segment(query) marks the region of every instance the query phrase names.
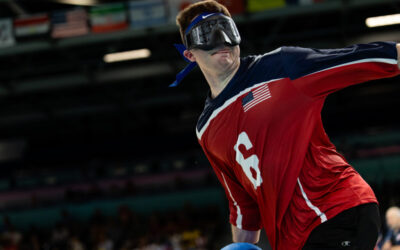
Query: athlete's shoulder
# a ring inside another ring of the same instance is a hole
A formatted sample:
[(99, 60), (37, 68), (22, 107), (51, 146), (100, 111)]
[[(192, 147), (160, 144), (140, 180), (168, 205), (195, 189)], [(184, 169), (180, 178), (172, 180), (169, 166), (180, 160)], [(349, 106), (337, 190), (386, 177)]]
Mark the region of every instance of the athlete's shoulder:
[(242, 58), (242, 63), (246, 65), (243, 78), (241, 82), (241, 87), (242, 89), (250, 87), (255, 84), (279, 78), (284, 78), (285, 76), (282, 58), (281, 54), (282, 48), (277, 48), (277, 49), (264, 53), (265, 54), (252, 55)]
[(264, 67), (272, 65), (276, 65), (281, 59), (281, 55), (282, 47), (281, 47), (274, 50), (267, 52), (263, 54), (253, 55), (248, 56), (242, 59), (243, 60), (248, 61), (248, 65), (247, 63), (249, 69), (261, 67)]

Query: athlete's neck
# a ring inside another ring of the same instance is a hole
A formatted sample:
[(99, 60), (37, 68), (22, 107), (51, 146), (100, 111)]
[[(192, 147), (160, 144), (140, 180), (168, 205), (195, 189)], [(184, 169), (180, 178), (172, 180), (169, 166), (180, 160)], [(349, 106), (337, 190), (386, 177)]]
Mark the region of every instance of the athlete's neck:
[(231, 65), (231, 67), (226, 70), (222, 72), (203, 72), (211, 91), (211, 98), (216, 98), (223, 90), (234, 76), (239, 68), (240, 64), (240, 60), (239, 58), (236, 62)]

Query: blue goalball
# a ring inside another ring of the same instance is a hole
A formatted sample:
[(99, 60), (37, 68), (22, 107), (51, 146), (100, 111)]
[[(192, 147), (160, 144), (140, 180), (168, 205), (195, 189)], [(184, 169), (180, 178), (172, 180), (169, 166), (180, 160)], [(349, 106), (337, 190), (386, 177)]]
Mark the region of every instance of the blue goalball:
[(222, 248), (221, 250), (262, 250), (262, 249), (253, 244), (247, 243), (232, 243)]

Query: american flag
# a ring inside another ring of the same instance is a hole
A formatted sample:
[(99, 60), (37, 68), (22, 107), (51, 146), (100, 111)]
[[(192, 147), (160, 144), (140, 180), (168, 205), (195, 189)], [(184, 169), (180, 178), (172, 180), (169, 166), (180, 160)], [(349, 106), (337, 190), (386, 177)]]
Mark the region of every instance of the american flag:
[(267, 83), (266, 83), (252, 91), (245, 96), (242, 100), (242, 104), (244, 111), (245, 112), (246, 112), (256, 105), (272, 97)]
[(52, 21), (53, 27), (51, 35), (54, 38), (60, 38), (78, 36), (88, 34), (89, 30), (87, 19), (87, 14), (85, 10), (81, 8), (71, 10), (54, 12), (52, 16)]

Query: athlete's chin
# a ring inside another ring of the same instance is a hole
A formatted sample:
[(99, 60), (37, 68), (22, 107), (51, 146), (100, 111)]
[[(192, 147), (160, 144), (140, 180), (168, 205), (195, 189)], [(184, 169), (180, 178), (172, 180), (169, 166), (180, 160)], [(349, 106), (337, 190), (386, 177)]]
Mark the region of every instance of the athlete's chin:
[(223, 69), (228, 68), (233, 64), (233, 61), (231, 60), (219, 60), (217, 64), (219, 68)]
[(214, 56), (216, 57), (217, 61), (222, 62), (232, 62), (233, 60), (233, 58), (231, 54), (229, 53), (218, 53)]

